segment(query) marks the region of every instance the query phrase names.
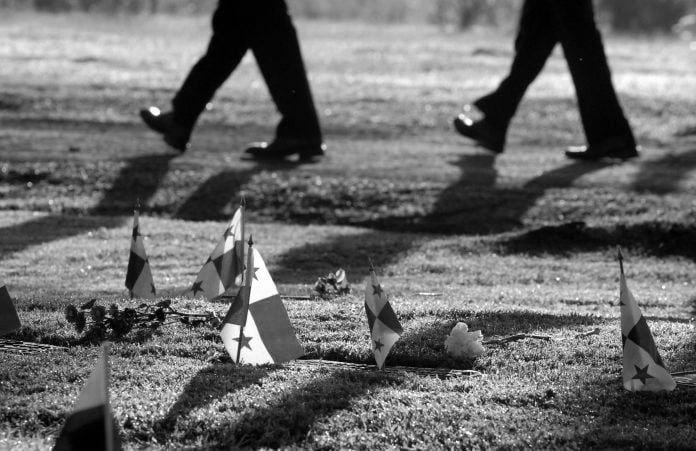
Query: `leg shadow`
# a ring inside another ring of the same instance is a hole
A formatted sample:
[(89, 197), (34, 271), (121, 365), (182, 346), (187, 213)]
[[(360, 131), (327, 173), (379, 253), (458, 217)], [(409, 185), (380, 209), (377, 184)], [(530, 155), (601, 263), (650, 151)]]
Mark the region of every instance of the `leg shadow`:
[[(124, 222), (122, 218), (114, 217), (86, 217), (62, 215), (47, 215), (22, 223), (0, 229), (0, 258), (11, 253), (18, 252), (29, 247), (77, 235), (101, 227), (112, 228), (121, 226)], [(168, 170), (172, 155), (149, 155), (129, 159), (126, 164), (121, 170), (111, 188), (107, 190), (97, 206), (92, 209), (90, 213), (97, 214), (107, 212), (111, 213), (115, 211), (131, 212), (138, 198), (143, 205), (153, 196)]]
[(476, 155), (463, 155), (455, 164), (461, 169), (461, 176), (459, 180), (445, 189), (438, 199), (431, 213), (423, 217), (404, 218), (400, 217), (384, 218), (360, 224), (368, 227), (406, 231), (451, 234), (473, 234), (484, 235), (506, 232), (523, 226), (523, 216), (548, 189), (569, 187), (580, 177), (607, 167), (605, 163), (574, 162), (547, 172), (531, 180), (519, 188), (496, 186), (495, 156), (488, 154)]
[(297, 283), (301, 281), (313, 280), (339, 268), (343, 268), (348, 275), (349, 279), (351, 274), (366, 274), (371, 262), (377, 267), (384, 267), (399, 261), (415, 244), (423, 239), (421, 235), (406, 233), (393, 233), (377, 231), (367, 231), (346, 235), (338, 235), (330, 237), (322, 242), (306, 244), (292, 249), (273, 261), (280, 267), (273, 273), (274, 279), (277, 283)]
[(696, 226), (692, 224), (678, 224), (653, 222), (605, 227), (596, 227), (588, 226), (583, 222), (571, 222), (558, 225), (540, 227), (511, 238), (501, 243), (501, 249), (507, 253), (523, 253), (531, 255), (541, 255), (545, 254), (566, 255), (577, 252), (605, 251), (620, 246), (625, 249), (631, 249), (643, 254), (661, 257), (668, 256), (681, 256), (696, 261), (696, 249), (693, 245), (696, 240)]
[(424, 217), (408, 219), (401, 217), (386, 218), (359, 224), (379, 230), (355, 234), (334, 236), (322, 242), (304, 245), (290, 250), (275, 261), (281, 267), (274, 275), (279, 283), (293, 283), (327, 273), (341, 266), (348, 274), (365, 272), (370, 257), (376, 266), (385, 266), (395, 263), (418, 243), (426, 239), (421, 233), (466, 234), (487, 234), (504, 232), (522, 226), (521, 218), (547, 189), (573, 185), (573, 181), (584, 175), (604, 168), (608, 164), (596, 163), (572, 163), (545, 173), (518, 189), (494, 187), (497, 174), (494, 166), (495, 157), (489, 154), (463, 155), (456, 164), (462, 169), (462, 175), (460, 180), (443, 191), (431, 214)]
[(651, 160), (642, 164), (640, 170), (633, 184), (633, 189), (639, 192), (651, 192), (657, 194), (667, 194), (677, 191), (681, 182), (685, 179), (692, 170), (696, 169), (696, 148), (675, 154), (669, 154), (657, 160)]

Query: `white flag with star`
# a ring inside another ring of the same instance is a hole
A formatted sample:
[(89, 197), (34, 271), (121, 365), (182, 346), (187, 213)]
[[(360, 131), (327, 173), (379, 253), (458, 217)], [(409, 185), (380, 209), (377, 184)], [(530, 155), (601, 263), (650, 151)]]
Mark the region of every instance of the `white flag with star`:
[(140, 232), (139, 219), (139, 213), (137, 209), (134, 212), (133, 225), (130, 252), (125, 284), (129, 291), (131, 298), (135, 298), (152, 299), (156, 297), (156, 291), (147, 254), (145, 250), (143, 238)]
[(398, 341), (403, 330), (377, 278), (374, 268), (370, 267), (370, 282), (366, 284), (365, 299), (365, 306), (371, 337), (371, 344), (377, 365), (379, 369), (383, 369), (386, 358), (394, 344)]
[(259, 252), (250, 245), (248, 249), (247, 266), (245, 273), (245, 285), (241, 287), (224, 320), (221, 332), (221, 338), (231, 358), (237, 363), (257, 365), (290, 361), (303, 355), (303, 350), (297, 338), (277, 289)]
[(218, 243), (201, 269), (189, 292), (193, 296), (203, 295), (209, 301), (224, 292), (238, 283), (237, 279), (243, 271), (244, 248), (244, 207), (240, 206), (233, 216), (221, 239)]
[(624, 386), (628, 391), (672, 391), (677, 385), (668, 371), (667, 371), (655, 345), (651, 332), (646, 321), (639, 308), (635, 299), (627, 286), (622, 266), (620, 281), (620, 300), (621, 324), (623, 347), (623, 366), (622, 375)]

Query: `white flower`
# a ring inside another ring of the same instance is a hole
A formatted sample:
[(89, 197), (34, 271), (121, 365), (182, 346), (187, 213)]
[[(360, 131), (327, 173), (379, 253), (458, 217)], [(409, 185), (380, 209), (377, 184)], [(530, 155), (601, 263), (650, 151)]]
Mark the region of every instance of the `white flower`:
[(468, 327), (466, 323), (457, 323), (454, 327), (445, 341), (445, 346), (449, 354), (456, 358), (474, 358), (482, 354), (484, 350), (482, 343), (482, 334), (480, 330), (468, 332)]

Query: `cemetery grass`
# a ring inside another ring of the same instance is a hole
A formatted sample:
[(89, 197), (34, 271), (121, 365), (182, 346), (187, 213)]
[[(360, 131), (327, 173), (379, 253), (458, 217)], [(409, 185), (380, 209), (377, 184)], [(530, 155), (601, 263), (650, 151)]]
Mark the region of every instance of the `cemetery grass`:
[[(477, 370), (482, 377), (441, 379), (406, 371), (383, 374), (332, 366), (288, 365), (237, 368), (227, 360), (216, 329), (175, 324), (112, 338), (111, 402), (124, 443), (132, 448), (437, 448), (694, 449), (696, 390), (681, 388), (670, 394), (630, 394), (622, 389), (616, 246), (624, 248), (628, 281), (649, 322), (662, 357), (670, 371), (695, 370), (696, 344), (694, 321), (696, 146), (692, 74), (688, 45), (665, 36), (639, 40), (613, 36), (606, 39), (617, 88), (644, 150), (640, 160), (621, 164), (570, 163), (562, 157), (561, 146), (583, 140), (564, 60), (556, 54), (521, 106), (504, 154), (495, 158), (453, 134), (449, 121), (463, 103), (491, 89), (509, 65), (512, 38), (484, 30), (452, 35), (430, 27), (303, 22), (298, 24), (330, 155), (320, 163), (262, 165), (239, 159), (246, 142), (271, 137), (277, 117), (252, 60), (245, 60), (201, 120), (188, 153), (176, 156), (138, 122), (137, 109), (153, 102), (164, 106), (205, 45), (207, 18), (106, 19), (97, 17), (12, 15), (2, 18), (0, 58), (0, 259), (0, 276), (14, 298), (24, 327), (9, 337), (69, 347), (35, 355), (0, 354), (0, 448), (50, 448), (100, 352), (63, 319), (63, 307), (96, 298), (101, 305), (132, 306), (123, 286), (127, 261), (132, 207), (138, 197), (143, 205), (142, 230), (159, 294), (184, 311), (227, 311), (225, 304), (180, 298), (214, 245), (243, 193), (247, 200), (250, 230), (283, 296), (310, 296), (315, 278), (343, 266), (355, 291), (331, 300), (287, 298), (285, 304), (308, 359), (372, 363), (362, 296), (370, 257), (405, 330), (386, 365)], [(457, 321), (483, 331), (484, 340), (526, 332), (550, 337), (489, 346), (475, 361), (449, 358), (442, 342)]]

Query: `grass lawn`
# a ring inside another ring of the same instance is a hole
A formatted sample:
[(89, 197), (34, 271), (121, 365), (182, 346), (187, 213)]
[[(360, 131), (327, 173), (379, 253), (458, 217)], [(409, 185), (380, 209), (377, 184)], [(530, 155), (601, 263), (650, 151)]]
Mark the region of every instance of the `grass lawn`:
[[(141, 226), (159, 294), (181, 310), (226, 312), (228, 305), (177, 297), (192, 283), (243, 193), (254, 240), (283, 296), (308, 296), (317, 277), (343, 266), (354, 288), (353, 294), (330, 300), (286, 299), (285, 304), (307, 358), (364, 364), (372, 362), (362, 294), (370, 258), (406, 331), (387, 360), (387, 365), (478, 370), (482, 378), (439, 378), (408, 371), (380, 373), (329, 365), (293, 364), (237, 368), (227, 360), (217, 329), (171, 324), (151, 333), (132, 333), (113, 341), (111, 402), (125, 447), (137, 449), (284, 448), (321, 449), (545, 449), (696, 449), (696, 389), (682, 388), (667, 394), (628, 393), (622, 388), (616, 245), (622, 246), (629, 284), (648, 321), (669, 371), (696, 370), (696, 137), (694, 55), (686, 43), (667, 37), (639, 38), (608, 36), (606, 42), (616, 87), (644, 151), (640, 159), (622, 164), (574, 163), (563, 158), (562, 147), (583, 140), (570, 80), (560, 50), (531, 88), (511, 128), (507, 152), (495, 158), (453, 133), (450, 122), (461, 106), (494, 87), (508, 69), (513, 39), (486, 29), (451, 35), (432, 27), (311, 22), (297, 23), (329, 150), (327, 158), (316, 164), (260, 164), (239, 159), (247, 142), (271, 137), (278, 118), (251, 56), (245, 60), (202, 117), (188, 152), (178, 157), (140, 123), (137, 110), (152, 103), (165, 107), (208, 41), (208, 18), (106, 18), (95, 16), (9, 15), (0, 18), (0, 175), (0, 276), (15, 300), (24, 327), (9, 337), (68, 346), (68, 350), (29, 355), (0, 353), (0, 449), (49, 449), (95, 363), (100, 348), (82, 339), (63, 318), (63, 307), (97, 298), (102, 305), (134, 306), (124, 287), (133, 205), (138, 197), (143, 205)], [(444, 351), (444, 338), (458, 321), (492, 339), (519, 333), (545, 334), (549, 341), (531, 339), (491, 346), (477, 360), (454, 360)]]

